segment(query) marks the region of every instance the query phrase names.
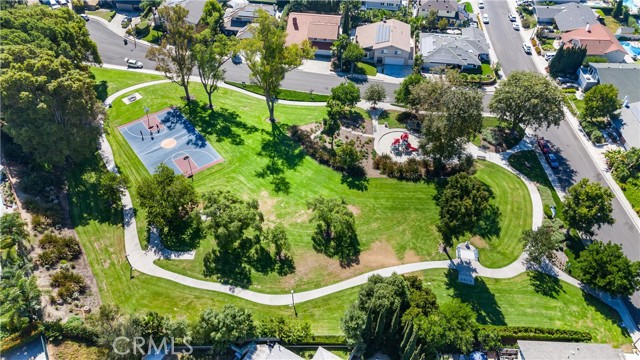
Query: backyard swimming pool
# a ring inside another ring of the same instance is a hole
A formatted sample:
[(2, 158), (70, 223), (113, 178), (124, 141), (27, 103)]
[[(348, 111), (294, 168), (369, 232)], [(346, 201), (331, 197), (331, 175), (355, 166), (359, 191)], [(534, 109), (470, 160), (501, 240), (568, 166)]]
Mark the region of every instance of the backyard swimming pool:
[(640, 43), (636, 41), (634, 42), (621, 41), (620, 43), (627, 52), (631, 55), (636, 56), (640, 56)]

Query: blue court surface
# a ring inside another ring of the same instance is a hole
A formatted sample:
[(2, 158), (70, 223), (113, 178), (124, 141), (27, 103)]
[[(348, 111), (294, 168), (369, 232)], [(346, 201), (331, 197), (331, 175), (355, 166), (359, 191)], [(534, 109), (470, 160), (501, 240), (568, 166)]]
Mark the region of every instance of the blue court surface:
[(178, 174), (189, 176), (224, 160), (207, 141), (177, 109), (166, 109), (118, 127), (121, 133), (150, 173), (154, 173), (157, 166), (163, 162)]

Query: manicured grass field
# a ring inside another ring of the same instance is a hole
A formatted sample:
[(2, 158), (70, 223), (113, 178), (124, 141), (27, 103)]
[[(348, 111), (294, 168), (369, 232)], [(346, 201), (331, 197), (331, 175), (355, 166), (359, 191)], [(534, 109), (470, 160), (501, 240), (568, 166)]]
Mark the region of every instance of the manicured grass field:
[[(291, 90), (283, 89), (278, 96), (279, 100), (284, 100), (306, 102), (325, 102), (329, 99), (329, 95), (317, 94), (306, 92)], [(227, 84), (252, 92), (263, 96), (264, 92), (259, 86), (251, 84), (245, 84), (234, 82), (226, 81)]]
[(106, 10), (102, 9), (103, 10), (90, 11), (86, 11), (84, 12), (88, 15), (97, 16), (104, 19), (109, 22), (112, 20), (116, 13), (115, 11)]
[(158, 75), (142, 73), (134, 73), (130, 71), (109, 69), (98, 67), (92, 67), (91, 71), (96, 78), (96, 86), (95, 88), (99, 99), (104, 100), (109, 96), (121, 90), (140, 83), (166, 79), (165, 77)]

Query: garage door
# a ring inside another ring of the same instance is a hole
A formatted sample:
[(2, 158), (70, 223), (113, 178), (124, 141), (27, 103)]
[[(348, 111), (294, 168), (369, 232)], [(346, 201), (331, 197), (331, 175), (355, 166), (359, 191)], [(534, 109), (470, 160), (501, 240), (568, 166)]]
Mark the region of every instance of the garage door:
[(405, 62), (404, 58), (400, 57), (386, 57), (384, 61), (385, 64), (394, 65), (404, 65)]

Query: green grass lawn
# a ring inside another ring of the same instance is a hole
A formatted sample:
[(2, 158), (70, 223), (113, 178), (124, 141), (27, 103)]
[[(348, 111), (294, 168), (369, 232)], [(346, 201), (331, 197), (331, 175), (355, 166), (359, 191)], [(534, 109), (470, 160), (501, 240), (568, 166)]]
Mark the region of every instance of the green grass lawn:
[[(309, 92), (305, 92), (290, 90), (282, 89), (278, 97), (281, 100), (297, 101), (306, 102), (325, 102), (329, 99), (329, 95), (316, 94)], [(234, 82), (226, 81), (227, 84), (235, 86), (254, 93), (256, 94), (263, 95), (264, 91), (258, 86), (253, 84), (245, 84)]]
[(635, 179), (623, 184), (619, 184), (623, 190), (625, 196), (629, 201), (636, 212), (640, 215), (640, 179)]
[[(578, 99), (575, 94), (576, 93), (565, 93), (565, 99), (568, 103), (568, 106), (574, 115), (579, 116), (584, 110), (585, 105), (584, 104), (584, 100)], [(571, 105), (572, 103), (575, 108), (574, 107), (573, 109)]]
[[(482, 129), (494, 128), (498, 126), (499, 125), (499, 121), (496, 117), (488, 116), (484, 116), (482, 122)], [(472, 143), (477, 146), (480, 146), (482, 142), (482, 136), (479, 134), (472, 139)]]
[(163, 32), (152, 28), (148, 34), (144, 37), (141, 39), (154, 44), (159, 44), (161, 40), (163, 33)]
[(473, 8), (471, 4), (472, 3), (466, 2), (463, 3), (465, 11), (470, 14), (473, 14)]
[(356, 68), (354, 72), (367, 75), (368, 76), (376, 76), (377, 74), (377, 67), (368, 63), (363, 62), (359, 62), (356, 64)]
[(96, 77), (96, 84), (95, 89), (99, 99), (104, 100), (109, 96), (121, 90), (140, 83), (166, 79), (165, 77), (159, 75), (140, 73), (134, 73), (124, 70), (120, 70), (108, 69), (100, 67), (92, 67), (91, 70), (92, 74)]
[(101, 9), (102, 10), (90, 11), (85, 11), (85, 14), (95, 16), (97, 16), (104, 19), (109, 22), (112, 20), (116, 13), (116, 12), (111, 10)]
[(510, 156), (508, 160), (509, 164), (533, 182), (540, 186), (547, 188), (551, 192), (556, 208), (558, 217), (562, 220), (563, 204), (551, 183), (535, 152), (532, 150), (528, 150), (524, 151), (521, 151)]

